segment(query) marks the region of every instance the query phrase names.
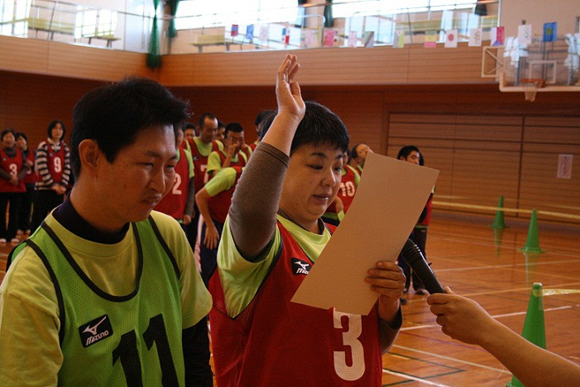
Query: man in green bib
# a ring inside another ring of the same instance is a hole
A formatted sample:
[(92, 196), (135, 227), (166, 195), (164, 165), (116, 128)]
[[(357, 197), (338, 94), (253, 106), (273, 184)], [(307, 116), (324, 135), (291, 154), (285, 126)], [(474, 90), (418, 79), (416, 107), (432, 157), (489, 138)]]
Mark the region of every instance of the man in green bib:
[(76, 183), (69, 198), (49, 215), (29, 239), (14, 250), (9, 258), (10, 267), (0, 288), (0, 380), (3, 385), (144, 386), (212, 385), (212, 376), (207, 364), (208, 342), (204, 317), (211, 309), (211, 299), (197, 271), (190, 246), (178, 223), (168, 216), (151, 210), (173, 186), (177, 160), (174, 125), (188, 119), (187, 103), (178, 99), (156, 82), (140, 78), (129, 78), (117, 84), (105, 86), (88, 92), (75, 106), (71, 157)]

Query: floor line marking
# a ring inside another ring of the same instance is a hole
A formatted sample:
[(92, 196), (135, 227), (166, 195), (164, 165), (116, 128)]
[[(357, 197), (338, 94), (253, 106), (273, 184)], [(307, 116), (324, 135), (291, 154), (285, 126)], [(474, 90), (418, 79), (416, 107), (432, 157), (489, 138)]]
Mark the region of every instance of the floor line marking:
[[(401, 331), (408, 331), (420, 329), (429, 328), (439, 327), (439, 324), (424, 324), (426, 325), (421, 325), (409, 327), (404, 327), (399, 330)], [(516, 312), (511, 313), (501, 314), (490, 316), (496, 319), (506, 317), (510, 317), (527, 314), (527, 311), (522, 311)], [(559, 311), (557, 310), (571, 309), (573, 306), (564, 306), (560, 307), (557, 307), (544, 309), (544, 312)]]
[(437, 383), (432, 382), (424, 379), (401, 373), (394, 371), (383, 369), (383, 373), (391, 374), (397, 376), (411, 380), (416, 381), (427, 384), (428, 385), (442, 387), (449, 387), (448, 385)]
[(486, 369), (507, 374), (511, 374), (510, 372), (505, 370), (487, 366), (475, 363), (457, 359), (450, 357), (416, 349), (394, 344), (393, 347), (404, 349), (411, 351), (420, 353), (422, 354), (436, 357), (472, 366)]

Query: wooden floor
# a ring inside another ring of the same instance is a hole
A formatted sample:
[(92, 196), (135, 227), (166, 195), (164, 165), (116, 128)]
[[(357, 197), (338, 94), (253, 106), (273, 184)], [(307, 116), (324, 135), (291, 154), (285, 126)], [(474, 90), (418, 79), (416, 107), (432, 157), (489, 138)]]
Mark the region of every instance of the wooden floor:
[[(491, 218), (486, 219), (435, 213), (427, 240), (427, 256), (441, 283), (450, 286), (455, 292), (475, 299), (500, 321), (521, 334), (533, 282), (541, 282), (545, 290), (560, 290), (544, 297), (545, 326), (548, 349), (580, 364), (580, 291), (580, 227), (563, 227), (543, 224), (540, 220), (540, 244), (545, 253), (534, 256), (517, 251), (526, 244), (527, 224), (506, 219), (508, 227), (501, 235), (497, 235), (488, 225), (492, 222)], [(427, 306), (425, 296), (415, 295), (411, 289), (408, 305), (403, 306), (404, 325), (392, 349), (383, 358), (383, 385), (430, 386), (504, 386), (511, 378), (511, 374), (494, 358), (482, 349), (455, 341), (442, 334)], [(4, 275), (5, 257), (11, 246), (0, 247), (0, 281)]]
[[(580, 228), (543, 227), (540, 221), (539, 241), (545, 253), (533, 256), (517, 251), (525, 245), (528, 231), (527, 224), (513, 222), (501, 235), (496, 235), (489, 226), (493, 219), (467, 218), (435, 216), (429, 231), (426, 248), (428, 259), (443, 286), (450, 286), (454, 292), (473, 298), (501, 322), (521, 334), (534, 281), (542, 283), (545, 291), (566, 289), (580, 291)], [(424, 296), (409, 294), (409, 304), (403, 306), (404, 325), (390, 352), (383, 357), (383, 385), (417, 385), (452, 386), (479, 385), (486, 386), (504, 386), (511, 378), (511, 374), (496, 359), (480, 348), (455, 341), (443, 334), (429, 310)], [(580, 364), (580, 329), (580, 292), (544, 296), (545, 331), (548, 349)]]

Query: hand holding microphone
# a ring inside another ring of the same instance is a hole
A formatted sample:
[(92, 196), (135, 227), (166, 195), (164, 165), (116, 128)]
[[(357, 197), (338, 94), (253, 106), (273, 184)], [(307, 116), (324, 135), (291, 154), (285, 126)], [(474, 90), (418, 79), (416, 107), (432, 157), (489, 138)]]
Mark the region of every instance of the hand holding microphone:
[(445, 293), (445, 291), (437, 279), (437, 278), (427, 262), (418, 246), (410, 239), (408, 239), (403, 248), (400, 255), (412, 269), (423, 283), (428, 292), (432, 294), (437, 293)]

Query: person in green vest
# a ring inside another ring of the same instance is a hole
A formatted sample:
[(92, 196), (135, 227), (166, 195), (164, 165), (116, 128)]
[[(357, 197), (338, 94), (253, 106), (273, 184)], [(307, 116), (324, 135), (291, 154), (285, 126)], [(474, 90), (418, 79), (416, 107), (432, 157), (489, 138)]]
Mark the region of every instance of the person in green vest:
[(177, 99), (159, 83), (143, 78), (128, 78), (119, 83), (98, 88), (85, 94), (74, 107), (71, 159), (76, 182), (69, 198), (49, 215), (29, 239), (17, 247), (9, 257), (9, 267), (0, 290), (0, 384), (14, 386), (38, 385), (83, 386), (149, 385), (156, 386), (212, 385), (212, 375), (209, 366), (207, 327), (204, 319), (213, 304), (196, 268), (191, 248), (180, 226), (173, 218), (152, 210), (173, 185), (177, 160), (174, 126), (188, 118), (188, 103)]

